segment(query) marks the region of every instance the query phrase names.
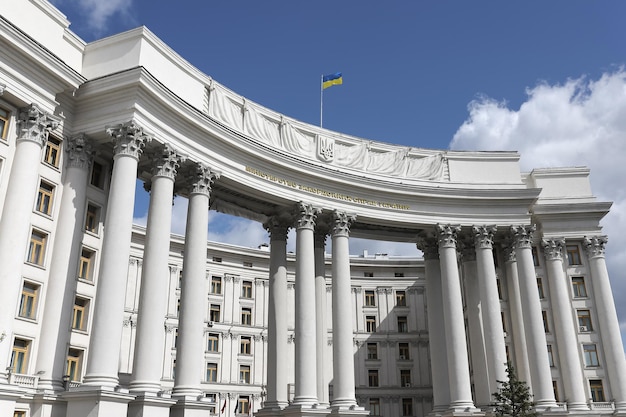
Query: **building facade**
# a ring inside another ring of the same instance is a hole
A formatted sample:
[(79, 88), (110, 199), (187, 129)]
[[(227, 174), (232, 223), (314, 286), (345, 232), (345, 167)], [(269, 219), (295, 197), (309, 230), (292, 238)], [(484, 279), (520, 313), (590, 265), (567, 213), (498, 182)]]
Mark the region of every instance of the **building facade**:
[[(604, 255), (607, 240), (599, 224), (612, 205), (593, 197), (586, 167), (520, 170), (517, 152), (461, 152), (408, 148), (356, 138), (308, 125), (246, 100), (197, 70), (144, 27), (86, 44), (70, 31), (67, 19), (45, 0), (23, 0), (0, 9), (0, 416), (156, 416), (257, 415), (261, 416), (374, 415), (384, 416), (481, 415), (490, 413), (491, 398), (510, 361), (530, 387), (540, 414), (626, 415), (626, 363)], [(209, 214), (217, 211), (263, 223), (270, 243), (254, 249), (207, 242)], [(415, 258), (350, 255), (350, 237), (415, 243)], [(143, 183), (150, 195), (146, 228), (132, 226), (136, 183)], [(185, 237), (170, 234), (173, 196), (188, 198)], [(287, 252), (288, 231), (294, 230), (295, 252)]]

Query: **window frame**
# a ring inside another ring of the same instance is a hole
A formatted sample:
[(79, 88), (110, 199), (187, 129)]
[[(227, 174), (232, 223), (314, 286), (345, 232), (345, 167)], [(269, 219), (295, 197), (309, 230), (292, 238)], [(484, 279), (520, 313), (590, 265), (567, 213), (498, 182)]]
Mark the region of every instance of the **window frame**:
[[(19, 374), (27, 374), (28, 372), (30, 357), (32, 341), (29, 339), (16, 336), (14, 339), (12, 347), (10, 360), (9, 367), (12, 373)], [(15, 361), (19, 355), (21, 355), (20, 364), (20, 369), (16, 369), (17, 363), (16, 365)], [(25, 347), (16, 347), (16, 342), (19, 341), (24, 342)]]
[(366, 345), (367, 359), (370, 360), (377, 360), (379, 359), (378, 354), (378, 343), (376, 342), (367, 342)]
[(35, 204), (35, 211), (39, 213), (48, 217), (52, 216), (54, 201), (54, 197), (56, 186), (52, 183), (41, 178), (40, 181), (37, 197)]
[(571, 276), (572, 290), (572, 294), (573, 298), (588, 298), (588, 294), (587, 290), (584, 276)]
[(577, 244), (574, 244), (570, 245), (566, 245), (566, 251), (568, 263), (569, 266), (578, 266), (582, 265), (582, 259), (580, 253), (580, 249), (578, 245)]
[(219, 353), (220, 338), (219, 333), (208, 333), (207, 344), (207, 352), (210, 352)]
[[(590, 391), (591, 399), (594, 403), (599, 402), (605, 402), (606, 400), (605, 396), (603, 383), (602, 379), (589, 379), (589, 387)], [(597, 398), (598, 394), (600, 398)]]
[(241, 336), (240, 339), (240, 352), (238, 352), (242, 355), (251, 355), (252, 353), (252, 337), (250, 336)]
[[(583, 355), (585, 367), (592, 368), (596, 368), (600, 367), (599, 356), (598, 357), (597, 345), (594, 343), (586, 343), (582, 345), (583, 351)], [(593, 349), (589, 349), (589, 347), (593, 347)]]
[[(46, 261), (46, 257), (47, 241), (50, 233), (48, 233), (36, 228), (31, 228), (31, 235), (27, 254), (27, 258), (26, 262), (29, 264), (44, 267)], [(35, 240), (34, 238), (37, 234), (40, 238), (39, 240)]]
[(593, 331), (593, 325), (591, 317), (591, 310), (587, 309), (576, 309), (576, 315), (579, 328), (579, 333), (587, 333)]
[[(18, 317), (23, 319), (32, 320), (37, 320), (37, 314), (39, 298), (39, 294), (41, 289), (41, 284), (28, 280), (24, 280), (22, 284), (22, 289), (21, 293), (18, 313)], [(27, 306), (24, 301), (28, 299), (31, 301), (28, 305), (29, 314), (24, 314), (24, 310)], [(26, 286), (30, 286), (34, 287), (32, 292), (25, 292)]]
[(402, 290), (396, 290), (396, 306), (401, 307), (406, 307), (407, 305), (406, 291)]
[(410, 346), (408, 342), (399, 342), (398, 345), (398, 356), (399, 360), (410, 360)]
[[(3, 123), (0, 127), (0, 140), (4, 141), (8, 140), (8, 134), (11, 117), (12, 112), (2, 106), (0, 106), (0, 122)], [(3, 117), (2, 113), (3, 111), (7, 113)]]
[[(81, 378), (82, 366), (84, 352), (83, 350), (70, 347), (68, 350), (66, 361), (65, 375), (70, 375), (70, 381), (80, 382)], [(71, 355), (72, 351), (78, 353), (78, 356)], [(74, 369), (69, 367), (74, 364)]]
[(252, 281), (247, 280), (243, 280), (242, 282), (241, 289), (241, 298), (248, 299), (252, 299)]
[(218, 364), (219, 363), (213, 362), (206, 362), (205, 382), (210, 382), (215, 383), (217, 382)]
[(364, 293), (364, 307), (376, 307), (376, 292), (373, 290), (365, 290)]
[(239, 369), (239, 382), (243, 384), (250, 384), (251, 378), (251, 366), (249, 365), (240, 364)]
[(209, 316), (209, 320), (213, 322), (220, 322), (221, 316), (221, 305), (212, 303), (210, 306)]
[(99, 235), (100, 225), (100, 221), (101, 207), (91, 202), (88, 202), (85, 213), (85, 217), (84, 230), (95, 235)]
[(401, 406), (402, 408), (402, 416), (413, 416), (413, 399), (411, 398), (402, 398)]
[(403, 387), (410, 387), (412, 384), (411, 374), (411, 370), (409, 369), (400, 369), (400, 386)]
[[(71, 328), (73, 331), (86, 332), (87, 328), (89, 311), (90, 301), (89, 299), (81, 296), (76, 296), (74, 301), (72, 317)], [(84, 302), (81, 306), (80, 302)]]
[(371, 387), (378, 387), (380, 384), (379, 376), (379, 372), (378, 369), (368, 369), (368, 386)]
[(106, 165), (98, 161), (94, 160), (91, 166), (89, 181), (89, 185), (96, 187), (97, 189), (104, 190), (106, 186), (106, 171), (107, 173)]
[(365, 317), (366, 332), (371, 333), (375, 333), (376, 331), (377, 325), (376, 320), (376, 316), (370, 315), (369, 315)]
[(44, 153), (43, 162), (50, 166), (58, 169), (60, 165), (61, 158), (62, 152), (61, 153), (62, 144), (62, 140), (53, 136), (49, 136), (47, 141)]
[(247, 326), (251, 326), (252, 324), (252, 308), (248, 307), (242, 307), (241, 310), (241, 325)]
[[(83, 246), (81, 250), (77, 274), (78, 279), (86, 281), (93, 282), (94, 274), (94, 269), (96, 257), (96, 251)], [(86, 276), (84, 274), (86, 270)]]
[(213, 295), (222, 295), (222, 277), (216, 275), (212, 275), (211, 278), (211, 292), (209, 292)]
[(409, 331), (408, 320), (408, 316), (397, 316), (397, 329), (399, 333), (408, 333)]

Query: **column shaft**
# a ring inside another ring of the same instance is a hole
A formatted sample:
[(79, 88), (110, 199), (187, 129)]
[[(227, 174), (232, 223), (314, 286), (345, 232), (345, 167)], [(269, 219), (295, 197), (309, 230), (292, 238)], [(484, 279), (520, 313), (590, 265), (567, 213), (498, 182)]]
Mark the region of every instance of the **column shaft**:
[(343, 212), (335, 211), (332, 233), (332, 265), (333, 287), (332, 295), (333, 345), (333, 399), (331, 403), (332, 408), (344, 409), (356, 406), (354, 369), (353, 332), (351, 317), (353, 310), (353, 304), (349, 302), (351, 293), (351, 282), (349, 252), (349, 226), (356, 218)]
[(179, 162), (175, 152), (165, 146), (162, 155), (154, 161), (156, 165), (150, 186), (150, 199), (145, 240), (137, 325), (132, 378), (130, 385), (131, 391), (156, 393), (161, 389), (162, 363), (163, 350), (159, 347), (164, 346), (165, 330), (163, 323), (165, 317), (170, 273), (168, 263), (170, 244), (170, 235), (174, 181)]
[(451, 412), (474, 410), (474, 405), (472, 400), (467, 347), (465, 333), (463, 307), (457, 258), (456, 245), (456, 235), (461, 227), (446, 225), (437, 225), (439, 241), (439, 250), (442, 279), (442, 291), (444, 324), (446, 337), (449, 381), (450, 391), (450, 408)]
[(108, 202), (97, 292), (95, 304), (86, 375), (83, 382), (87, 385), (100, 386), (112, 388), (118, 385), (119, 352), (121, 343), (125, 299), (121, 295), (125, 293), (131, 239), (135, 189), (138, 161), (146, 142), (150, 140), (138, 127), (131, 123), (107, 130), (115, 142), (115, 155)]
[(188, 178), (192, 188), (189, 197), (185, 242), (185, 249), (183, 257), (183, 276), (182, 276), (177, 350), (175, 382), (172, 395), (189, 399), (193, 399), (201, 393), (201, 383), (205, 367), (204, 358), (204, 330), (207, 311), (206, 306), (206, 260), (208, 232), (209, 200), (210, 187), (216, 176), (206, 167), (198, 164), (194, 175)]
[(76, 288), (76, 268), (79, 262), (86, 204), (87, 181), (92, 152), (90, 141), (82, 135), (65, 140), (66, 166), (54, 245), (54, 255), (51, 262), (46, 298), (57, 302), (45, 302), (40, 340), (40, 345), (50, 347), (46, 349), (40, 349), (36, 361), (36, 369), (42, 373), (39, 380), (39, 388), (46, 389), (63, 390), (62, 378), (65, 373), (65, 361), (70, 334), (70, 323)]
[(299, 212), (296, 231), (296, 272), (295, 295), (295, 330), (296, 334), (295, 355), (295, 394), (293, 404), (300, 406), (312, 406), (318, 402), (317, 395), (316, 354), (315, 296), (311, 296), (315, 293), (314, 231), (315, 220), (319, 210), (314, 208), (310, 205), (299, 203)]
[(541, 305), (538, 292), (533, 260), (531, 251), (534, 226), (530, 227), (519, 226), (512, 228), (516, 243), (516, 255), (519, 279), (521, 300), (522, 304), (523, 320), (525, 326), (528, 357), (533, 359), (529, 362), (533, 391), (533, 398), (539, 411), (556, 405), (552, 383), (547, 350), (547, 346), (543, 322)]
[(620, 412), (626, 411), (626, 361), (620, 335), (620, 329), (612, 293), (605, 257), (605, 246), (608, 240), (606, 236), (585, 238), (584, 245), (587, 252), (593, 286), (594, 296), (603, 347), (612, 396), (615, 402), (616, 409)]
[(58, 122), (34, 105), (20, 111), (17, 129), (18, 135), (7, 187), (0, 224), (0, 331), (6, 333), (6, 340), (0, 344), (0, 381), (7, 381), (7, 368), (10, 362), (13, 334), (13, 323), (20, 293), (21, 273), (30, 236), (30, 224), (38, 187), (39, 169), (42, 149), (47, 140), (48, 132), (57, 126)]
[(269, 283), (268, 327), (267, 390), (267, 398), (263, 409), (284, 408), (288, 405), (288, 376), (286, 359), (288, 355), (287, 308), (287, 271), (286, 248), (288, 225), (276, 215), (264, 225), (270, 234), (270, 260)]
[(327, 341), (327, 298), (325, 268), (325, 244), (326, 234), (325, 230), (321, 232), (316, 229), (315, 238), (315, 289), (316, 311), (316, 341), (317, 345), (316, 349), (317, 375), (317, 390), (318, 402), (325, 406), (329, 404), (329, 391), (328, 386), (329, 382), (325, 371), (327, 359), (326, 357)]

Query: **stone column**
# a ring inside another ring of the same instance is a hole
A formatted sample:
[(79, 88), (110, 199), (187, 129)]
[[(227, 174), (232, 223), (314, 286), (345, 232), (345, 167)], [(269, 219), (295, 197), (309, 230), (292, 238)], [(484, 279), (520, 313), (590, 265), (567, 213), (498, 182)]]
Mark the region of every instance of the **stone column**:
[(295, 354), (295, 392), (293, 404), (299, 408), (309, 408), (318, 403), (317, 396), (316, 355), (315, 296), (315, 271), (314, 248), (314, 230), (316, 218), (321, 211), (311, 205), (302, 202), (297, 205), (296, 230), (296, 271), (295, 294), (295, 331), (296, 335)]
[[(0, 383), (7, 382), (8, 375), (7, 368), (10, 364), (13, 335), (13, 324), (21, 289), (21, 273), (29, 243), (31, 217), (37, 194), (42, 150), (47, 141), (49, 132), (58, 126), (58, 120), (42, 110), (35, 104), (20, 110), (17, 123), (18, 134), (6, 192), (0, 224), (0, 332), (4, 340), (0, 345)], [(50, 259), (49, 252), (45, 258)]]
[(626, 409), (626, 361), (620, 335), (620, 330), (607, 269), (605, 257), (605, 247), (608, 240), (606, 236), (595, 236), (593, 237), (585, 237), (584, 246), (588, 256), (599, 328), (600, 331), (610, 385), (610, 390), (618, 412), (623, 413)]
[(506, 365), (507, 361), (500, 303), (497, 286), (497, 280), (493, 254), (493, 237), (496, 231), (496, 226), (474, 226), (472, 229), (476, 253), (477, 273), (478, 277), (486, 354), (488, 370), (488, 384), (490, 393), (496, 392), (500, 384), (496, 381), (505, 381), (507, 376), (506, 371)]
[(425, 268), (427, 312), (430, 357), (433, 392), (433, 414), (441, 414), (449, 408), (450, 400), (446, 339), (443, 315), (443, 304), (441, 282), (441, 273), (437, 238), (427, 235), (423, 235), (418, 238), (417, 247), (423, 252)]
[(460, 226), (438, 224), (436, 228), (438, 237), (442, 282), (443, 315), (446, 338), (450, 395), (449, 412), (477, 412), (472, 400), (467, 347), (465, 332), (463, 306), (462, 300), (456, 247), (457, 239), (457, 234), (460, 230)]
[(579, 344), (577, 336), (576, 325), (572, 313), (572, 307), (569, 296), (570, 292), (570, 284), (564, 271), (563, 262), (563, 249), (565, 245), (565, 239), (543, 239), (542, 244), (546, 261), (546, 267), (550, 288), (550, 296), (552, 307), (556, 340), (558, 345), (560, 368), (568, 410), (588, 410), (586, 391), (584, 384), (584, 378), (579, 355)]
[(482, 307), (479, 286), (479, 277), (477, 276), (476, 253), (473, 237), (468, 237), (462, 241), (462, 261), (463, 274), (465, 285), (465, 292), (468, 326), (468, 332), (472, 365), (475, 397), (476, 406), (487, 406), (492, 402), (491, 395), (496, 390), (491, 390), (489, 382), (487, 359), (485, 347), (486, 341), (484, 335)]
[(317, 365), (317, 394), (319, 405), (326, 408), (329, 404), (329, 379), (325, 372), (327, 359), (326, 354), (328, 334), (327, 317), (327, 295), (325, 271), (325, 243), (328, 232), (326, 225), (323, 225), (318, 222), (315, 232), (315, 239), (314, 243), (315, 253), (315, 290), (316, 312), (316, 341), (317, 345), (316, 349), (317, 353), (316, 357)]
[(118, 385), (119, 354), (124, 316), (124, 297), (129, 259), (135, 191), (138, 161), (146, 144), (152, 139), (145, 134), (142, 129), (133, 123), (129, 122), (106, 130), (114, 141), (114, 162), (106, 215), (105, 234), (103, 238), (99, 277), (94, 309), (87, 368), (84, 384), (90, 386), (99, 386), (111, 389)]
[(183, 277), (182, 275), (177, 349), (176, 356), (176, 370), (175, 381), (172, 396), (180, 398), (175, 415), (183, 415), (182, 410), (188, 407), (188, 402), (193, 402), (201, 392), (201, 383), (205, 366), (204, 359), (205, 343), (204, 330), (207, 313), (206, 290), (206, 277), (209, 198), (212, 184), (219, 176), (208, 167), (198, 163), (187, 180), (190, 187), (185, 239), (185, 248), (183, 258)]
[(163, 323), (165, 319), (169, 280), (169, 268), (168, 263), (170, 244), (170, 236), (174, 182), (181, 160), (174, 150), (165, 144), (153, 159), (153, 175), (146, 187), (150, 192), (150, 198), (145, 239), (140, 293), (139, 297), (138, 314), (134, 355), (133, 370), (130, 385), (130, 391), (138, 393), (142, 392), (155, 394), (161, 389), (162, 363), (163, 351), (157, 347), (164, 346), (165, 330)]
[(89, 168), (92, 162), (92, 142), (82, 134), (68, 139), (64, 142), (65, 158), (65, 173), (54, 244), (54, 252), (51, 263), (46, 298), (55, 302), (45, 302), (39, 345), (49, 347), (38, 351), (35, 370), (42, 373), (39, 380), (39, 388), (59, 391), (64, 389), (62, 378), (65, 373), (65, 366), (70, 335), (69, 325), (74, 305), (76, 286), (76, 273), (81, 251), (81, 243), (84, 230), (84, 221)]
[(332, 411), (340, 413), (344, 410), (355, 410), (359, 408), (356, 402), (355, 393), (353, 338), (353, 331), (351, 319), (353, 312), (353, 305), (349, 302), (351, 293), (351, 281), (349, 251), (349, 226), (355, 221), (356, 216), (335, 210), (333, 214), (333, 220), (331, 232), (332, 240), (332, 302), (333, 366), (333, 397), (331, 404)]
[(542, 310), (537, 287), (537, 283), (532, 254), (532, 245), (535, 226), (512, 226), (511, 231), (514, 237), (522, 307), (523, 319), (525, 327), (528, 357), (532, 359), (529, 364), (533, 390), (533, 397), (537, 410), (542, 411), (556, 406), (549, 363), (545, 333), (542, 316)]
[(287, 304), (287, 251), (286, 246), (287, 234), (291, 220), (285, 213), (271, 217), (264, 225), (270, 236), (270, 262), (269, 281), (268, 322), (267, 397), (262, 412), (271, 415), (273, 411), (277, 412), (288, 405), (288, 371), (286, 358), (289, 350), (288, 345), (287, 319), (288, 315)]
[(507, 283), (509, 311), (511, 316), (511, 325), (514, 344), (515, 362), (517, 374), (520, 380), (525, 381), (532, 392), (532, 383), (530, 374), (528, 352), (526, 348), (526, 338), (524, 328), (523, 315), (518, 272), (514, 246), (513, 242), (509, 240), (503, 247), (504, 251)]

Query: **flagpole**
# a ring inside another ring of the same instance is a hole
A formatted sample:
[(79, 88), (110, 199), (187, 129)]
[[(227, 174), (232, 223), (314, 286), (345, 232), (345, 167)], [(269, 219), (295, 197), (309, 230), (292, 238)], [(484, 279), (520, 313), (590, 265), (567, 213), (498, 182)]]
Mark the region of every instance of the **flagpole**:
[(323, 127), (323, 77), (324, 77), (322, 73), (321, 77), (320, 90), (320, 127)]

